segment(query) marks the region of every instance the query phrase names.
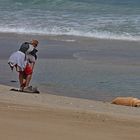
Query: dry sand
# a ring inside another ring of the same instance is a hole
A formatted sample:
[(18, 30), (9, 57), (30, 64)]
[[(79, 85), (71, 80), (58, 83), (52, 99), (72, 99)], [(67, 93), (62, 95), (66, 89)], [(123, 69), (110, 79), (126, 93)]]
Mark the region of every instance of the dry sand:
[(9, 90), (11, 87), (0, 85), (0, 139), (3, 140), (133, 140), (140, 140), (140, 108), (121, 106), (113, 105), (107, 102), (101, 102), (97, 101), (72, 98), (65, 97), (52, 95), (46, 93), (36, 94), (31, 94), (14, 92)]

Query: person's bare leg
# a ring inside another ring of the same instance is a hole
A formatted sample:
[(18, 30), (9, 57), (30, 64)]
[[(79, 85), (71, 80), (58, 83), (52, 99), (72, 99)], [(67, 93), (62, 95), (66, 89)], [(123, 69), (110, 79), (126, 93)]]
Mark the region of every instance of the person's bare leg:
[[(23, 73), (21, 72), (19, 72), (19, 78), (20, 88), (24, 88), (23, 87)], [(22, 90), (24, 89), (20, 89)]]
[(31, 75), (27, 75), (26, 80), (25, 87), (28, 87), (30, 83), (32, 77), (32, 73)]
[[(32, 91), (32, 89), (31, 85), (30, 88), (29, 85), (32, 77), (32, 73), (28, 75), (26, 75), (25, 81), (26, 79), (25, 86), (25, 90), (28, 90), (28, 87), (30, 91), (31, 89)], [(30, 64), (31, 69), (33, 70), (34, 66), (35, 63), (31, 63), (33, 64)]]

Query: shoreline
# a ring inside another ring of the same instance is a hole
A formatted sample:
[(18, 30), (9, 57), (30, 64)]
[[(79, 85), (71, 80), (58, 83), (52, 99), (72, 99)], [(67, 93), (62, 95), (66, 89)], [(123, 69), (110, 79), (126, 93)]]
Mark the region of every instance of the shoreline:
[(139, 132), (140, 128), (140, 122), (139, 118), (140, 114), (140, 109), (138, 108), (122, 106), (113, 105), (108, 102), (104, 102), (82, 99), (73, 98), (61, 96), (52, 95), (44, 93), (38, 94), (31, 94), (14, 92), (8, 90), (12, 87), (0, 85), (0, 124), (1, 122), (0, 131), (1, 139), (6, 140), (8, 139), (13, 140), (23, 139), (37, 140), (38, 138), (52, 140), (58, 139), (59, 140), (63, 139), (63, 138), (68, 140), (72, 139), (77, 140), (84, 140), (86, 139), (91, 140), (95, 139), (98, 140), (102, 139), (107, 140), (117, 140), (132, 139), (139, 140), (140, 138)]
[(139, 40), (129, 39), (124, 39), (106, 38), (92, 37), (73, 35), (57, 35), (53, 34), (55, 35), (39, 34), (22, 33), (8, 32), (0, 32), (0, 39), (5, 38), (13, 38), (24, 39), (26, 40), (27, 38), (32, 39), (35, 37), (35, 38), (40, 39), (45, 39), (59, 41), (73, 42), (75, 39), (79, 41), (81, 40), (86, 41), (101, 41), (99, 40), (106, 41), (113, 41), (120, 42), (118, 41), (125, 42), (139, 42)]

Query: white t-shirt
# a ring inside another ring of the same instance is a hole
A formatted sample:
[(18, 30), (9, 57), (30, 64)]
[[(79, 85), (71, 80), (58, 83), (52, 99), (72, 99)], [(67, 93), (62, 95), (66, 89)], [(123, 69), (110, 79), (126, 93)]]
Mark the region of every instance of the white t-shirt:
[(34, 46), (30, 44), (29, 43), (29, 47), (27, 51), (26, 52), (26, 58), (27, 62), (31, 63), (35, 63), (35, 57), (30, 54), (30, 52), (32, 52), (34, 48)]
[(29, 44), (29, 47), (27, 51), (26, 50), (26, 54), (28, 54), (33, 51), (34, 47), (33, 45)]

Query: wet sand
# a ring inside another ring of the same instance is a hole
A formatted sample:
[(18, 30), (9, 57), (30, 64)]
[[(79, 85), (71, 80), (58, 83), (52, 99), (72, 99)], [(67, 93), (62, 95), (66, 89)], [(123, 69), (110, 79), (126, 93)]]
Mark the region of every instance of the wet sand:
[(140, 108), (121, 106), (113, 105), (108, 102), (104, 102), (94, 101), (68, 97), (51, 95), (46, 93), (36, 94), (31, 94), (14, 92), (8, 90), (12, 87), (0, 85), (0, 135), (1, 139), (6, 140), (23, 140), (27, 139), (34, 140), (42, 139), (55, 140), (60, 140), (64, 139), (69, 140), (73, 139), (74, 140), (94, 140), (92, 139), (101, 140), (125, 140), (123, 139), (131, 140), (129, 139), (139, 140), (140, 138), (139, 132), (140, 132)]
[[(35, 73), (33, 76), (31, 85), (34, 85), (39, 87), (41, 91), (45, 92), (49, 92), (50, 94), (61, 95), (69, 97), (75, 97), (94, 100), (109, 101), (118, 96), (132, 96), (140, 99), (140, 82), (139, 84), (140, 78), (139, 74), (140, 68), (140, 56), (139, 54), (140, 50), (140, 46), (139, 42), (134, 41), (116, 40), (108, 40), (93, 38), (88, 38), (72, 36), (56, 36), (16, 34), (0, 33), (0, 46), (2, 51), (0, 51), (0, 84), (8, 85), (18, 87), (17, 73), (11, 72), (7, 64), (7, 60), (12, 53), (18, 49), (22, 42), (29, 41), (34, 38), (39, 40), (38, 55), (38, 59), (37, 64), (35, 67)], [(17, 82), (11, 82), (12, 80)], [(42, 69), (40, 72), (40, 68)]]
[[(140, 50), (140, 46), (139, 42), (135, 41), (113, 40), (108, 40), (92, 38), (88, 38), (72, 36), (49, 36), (17, 34), (8, 34), (0, 33), (0, 45), (1, 49), (0, 54), (0, 74), (0, 84), (8, 85), (18, 87), (18, 77), (16, 72), (11, 72), (7, 63), (10, 54), (18, 49), (22, 42), (29, 41), (33, 38), (39, 40), (38, 53), (38, 60), (35, 69), (31, 84), (39, 87), (41, 91), (46, 92), (57, 95), (61, 95), (69, 97), (77, 97), (87, 99), (99, 100), (104, 101), (109, 101), (118, 96), (133, 96), (140, 99), (140, 74), (139, 76), (140, 68), (140, 56), (139, 54)], [(9, 82), (13, 80), (17, 82)]]

